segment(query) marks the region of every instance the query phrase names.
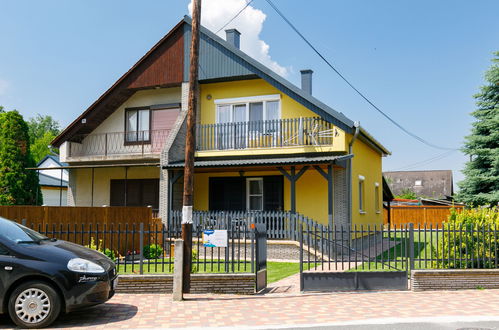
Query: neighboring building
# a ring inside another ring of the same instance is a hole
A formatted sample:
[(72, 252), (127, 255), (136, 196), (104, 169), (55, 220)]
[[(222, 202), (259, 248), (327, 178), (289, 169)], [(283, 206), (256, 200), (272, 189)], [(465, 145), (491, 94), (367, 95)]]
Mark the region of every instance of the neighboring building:
[[(312, 96), (312, 70), (302, 70), (302, 88), (297, 87), (239, 50), (239, 31), (227, 30), (227, 42), (205, 28), (201, 28), (199, 63), (200, 83), (194, 187), (194, 210), (288, 210), (301, 213), (321, 223), (349, 224), (382, 223), (382, 160), (389, 152), (363, 129), (345, 116), (329, 107)], [(186, 16), (120, 79), (53, 141), (53, 145), (60, 148), (61, 159), (69, 164), (68, 205), (89, 206), (112, 205), (135, 205), (152, 206), (166, 222), (169, 211), (181, 209), (187, 108), (189, 50), (192, 21)]]
[(383, 172), (394, 195), (400, 195), (405, 191), (413, 191), (417, 196), (435, 199), (451, 199), (453, 195), (453, 178), (451, 170), (426, 170), (424, 171), (403, 171)]
[(48, 155), (38, 163), (37, 167), (41, 169), (37, 171), (43, 199), (43, 205), (50, 206), (67, 206), (68, 175), (68, 169), (54, 169), (57, 168), (68, 166), (68, 164), (59, 162), (59, 156)]

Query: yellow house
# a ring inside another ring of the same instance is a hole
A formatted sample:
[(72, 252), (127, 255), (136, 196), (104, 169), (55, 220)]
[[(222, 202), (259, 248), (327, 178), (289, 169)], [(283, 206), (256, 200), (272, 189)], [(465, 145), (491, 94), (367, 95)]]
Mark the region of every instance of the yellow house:
[[(200, 48), (199, 107), (197, 113), (194, 191), (194, 209), (201, 211), (287, 211), (299, 213), (325, 225), (382, 224), (382, 158), (390, 153), (359, 125), (312, 96), (312, 70), (302, 70), (302, 87), (295, 86), (246, 54), (239, 49), (240, 33), (236, 30), (226, 30), (227, 41), (202, 27)], [(181, 210), (187, 104), (189, 49), (191, 29), (191, 18), (185, 17), (104, 94), (52, 142), (61, 149), (61, 161), (67, 162), (69, 172), (68, 205), (90, 206), (113, 205), (141, 205), (154, 207), (165, 223), (174, 210)]]

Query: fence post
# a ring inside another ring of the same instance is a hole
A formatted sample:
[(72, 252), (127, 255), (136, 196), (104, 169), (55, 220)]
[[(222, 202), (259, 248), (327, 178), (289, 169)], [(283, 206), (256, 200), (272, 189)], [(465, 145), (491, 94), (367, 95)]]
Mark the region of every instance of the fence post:
[(299, 266), (300, 272), (300, 292), (303, 292), (304, 287), (303, 272), (303, 229), (301, 225), (298, 233), (300, 245), (300, 252), (299, 256), (300, 260)]
[(143, 272), (143, 259), (144, 237), (144, 225), (141, 221), (139, 228), (140, 253), (139, 260), (139, 265), (140, 273), (142, 276)]
[(411, 272), (415, 267), (414, 254), (414, 225), (415, 224), (411, 223), (409, 225), (409, 256), (410, 268)]
[(183, 285), (183, 239), (175, 239), (174, 244), (175, 257), (174, 258), (174, 265), (173, 288), (173, 301), (183, 301), (183, 295), (182, 291)]
[(25, 225), (26, 227), (27, 221), (24, 217), (21, 221), (21, 223), (24, 227)]

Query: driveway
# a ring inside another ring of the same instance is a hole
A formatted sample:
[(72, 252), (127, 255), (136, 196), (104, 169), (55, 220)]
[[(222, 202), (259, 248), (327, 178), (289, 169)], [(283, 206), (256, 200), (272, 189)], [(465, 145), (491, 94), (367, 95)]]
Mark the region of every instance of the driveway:
[[(436, 317), (452, 320), (499, 320), (499, 290), (468, 290), (470, 291), (401, 292), (328, 293), (324, 294), (273, 294), (249, 296), (221, 295), (186, 295), (187, 300), (182, 302), (172, 302), (171, 295), (159, 294), (118, 294), (106, 304), (82, 311), (64, 315), (55, 323), (53, 327), (66, 328), (143, 328), (222, 327), (248, 327), (271, 328), (295, 327), (315, 325), (319, 328), (328, 328), (334, 325), (339, 326), (369, 324), (397, 324), (409, 319), (411, 324), (421, 318), (421, 322)], [(0, 320), (0, 327), (9, 328), (14, 325), (4, 315)]]

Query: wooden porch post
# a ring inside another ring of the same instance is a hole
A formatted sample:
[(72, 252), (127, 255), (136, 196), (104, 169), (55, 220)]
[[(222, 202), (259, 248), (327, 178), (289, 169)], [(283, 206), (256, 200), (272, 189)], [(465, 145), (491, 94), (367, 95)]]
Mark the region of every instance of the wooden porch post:
[(296, 213), (296, 183), (300, 177), (304, 174), (309, 167), (307, 164), (306, 166), (302, 167), (298, 173), (296, 175), (296, 168), (295, 166), (291, 166), (290, 172), (292, 172), (290, 174), (285, 170), (281, 167), (276, 168), (290, 181), (290, 187), (291, 211), (292, 213)]

